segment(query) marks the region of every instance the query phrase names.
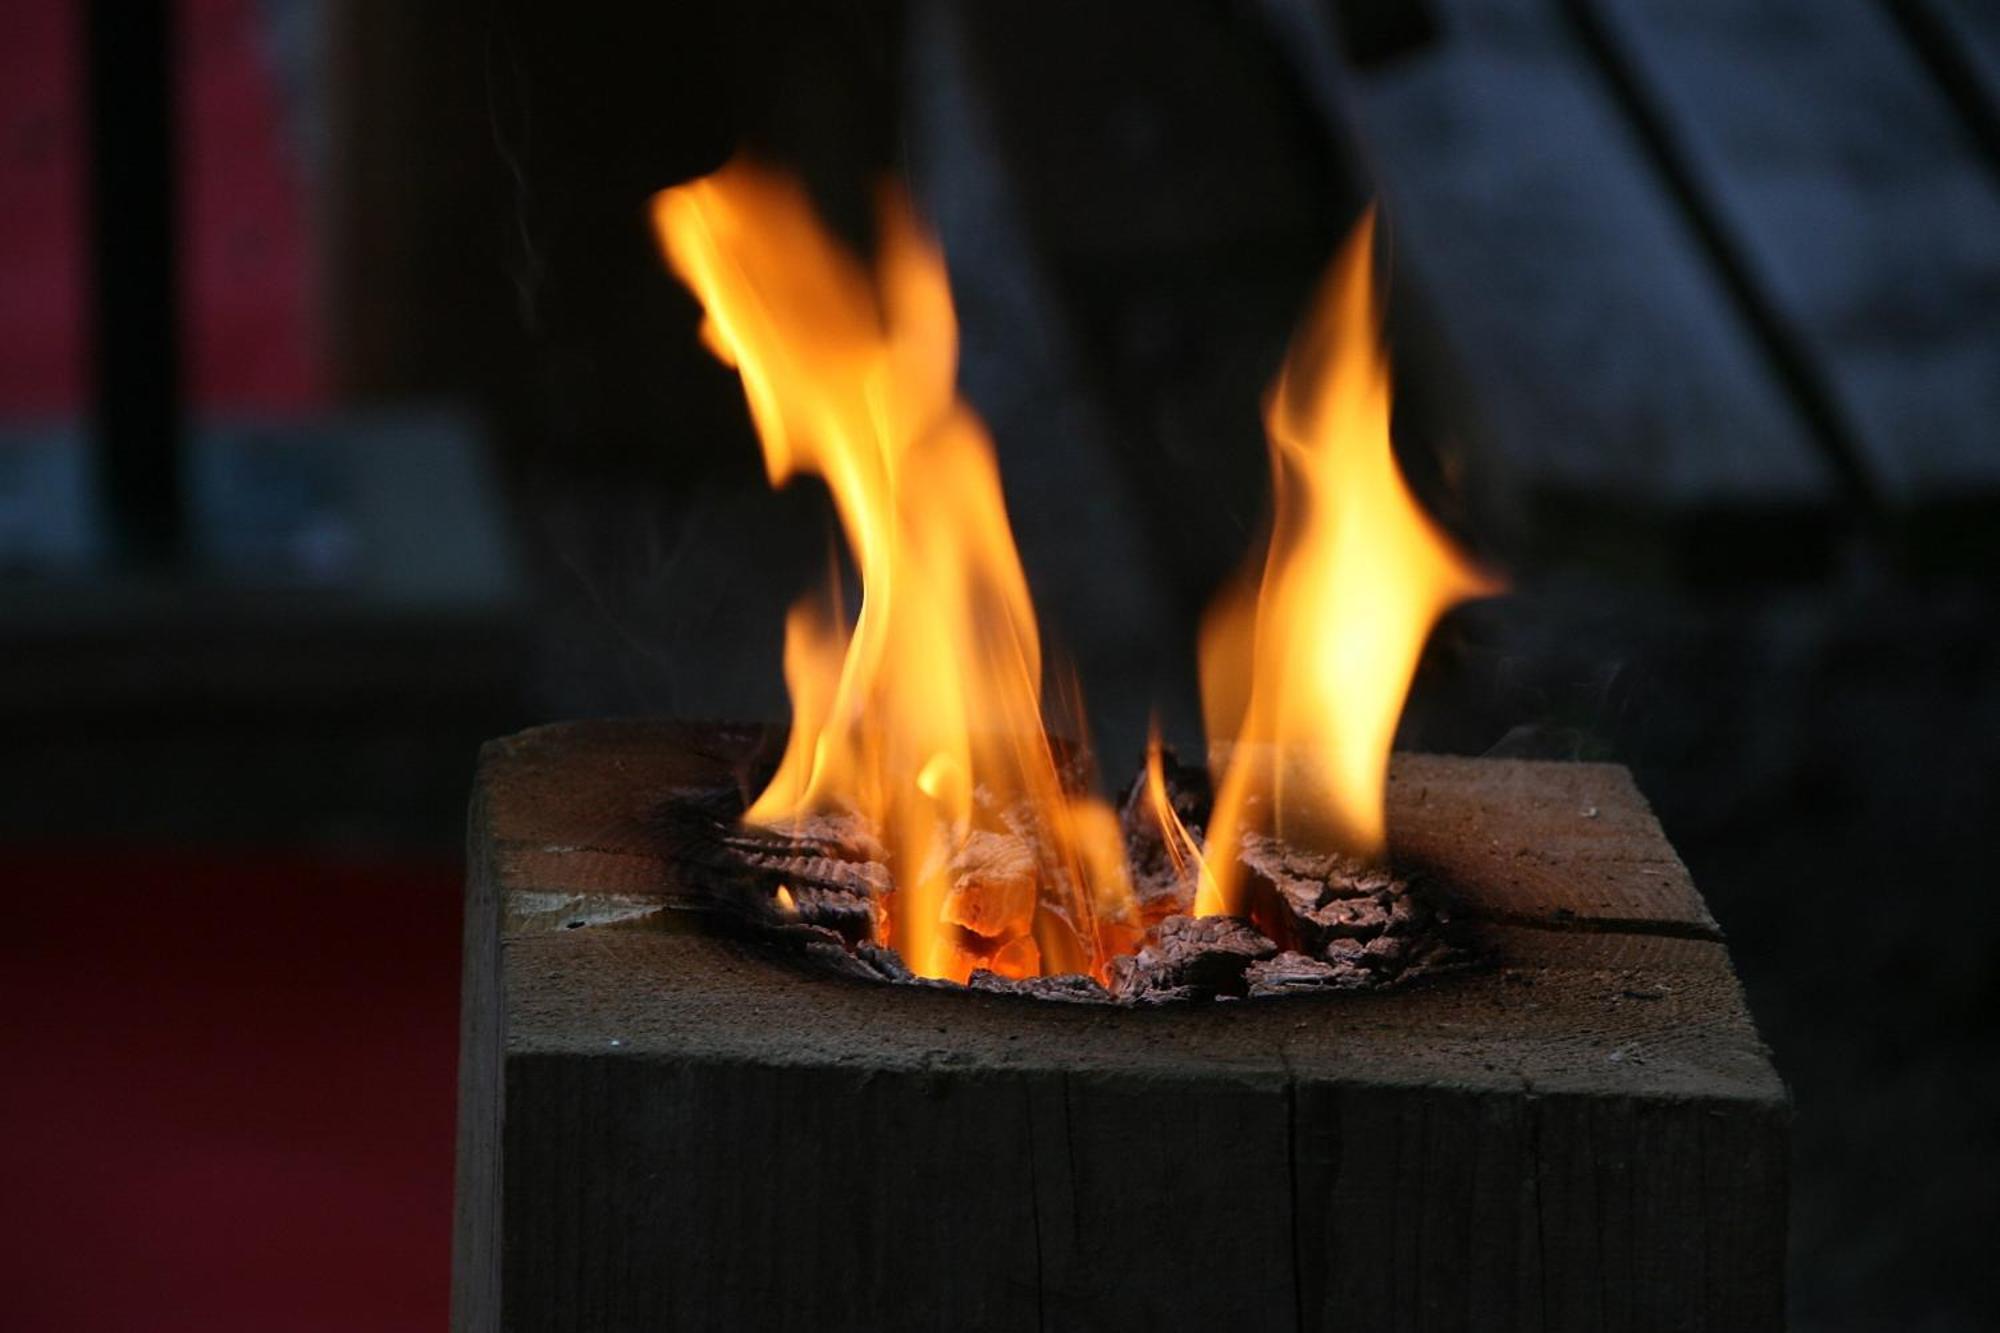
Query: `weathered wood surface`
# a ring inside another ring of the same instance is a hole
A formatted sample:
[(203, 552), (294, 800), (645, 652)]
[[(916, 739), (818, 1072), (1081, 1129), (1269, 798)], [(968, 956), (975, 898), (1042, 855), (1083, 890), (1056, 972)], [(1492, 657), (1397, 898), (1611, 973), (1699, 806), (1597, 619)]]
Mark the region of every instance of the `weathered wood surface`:
[(1617, 69), (1662, 129), (1673, 167), (1693, 179), (1782, 329), (1802, 347), (1874, 494), (1895, 514), (2000, 500), (2000, 449), (1994, 448), (1995, 421), (2000, 421), (2000, 326), (1993, 313), (2000, 286), (2000, 186), (1974, 139), (1879, 0), (1573, 0), (1600, 32)]
[(1138, 1010), (857, 983), (806, 971), (704, 932), (658, 844), (649, 813), (673, 786), (728, 779), (758, 734), (640, 722), (545, 727), (491, 745), (484, 758), (472, 812), (454, 1320), (459, 1329), (852, 1328), (1776, 1328), (1781, 1326), (1788, 1106), (1748, 1017), (1714, 925), (1623, 770), (1607, 767), (1402, 757), (1391, 789), (1393, 841), (1449, 878), (1483, 922), (1499, 965), (1401, 992)]
[[(1807, 533), (1801, 518), (1829, 526), (1836, 480), (1645, 151), (1554, 0), (1438, 0), (1439, 37), (1420, 53), (1356, 80), (1356, 125), (1380, 185), (1391, 244), (1391, 293), (1415, 283), (1474, 399), (1464, 492), (1476, 501), (1502, 496), (1528, 544), (1572, 548), (1584, 530), (1598, 531), (1603, 546), (1628, 547), (1636, 524), (1711, 539), (1717, 520), (1781, 517), (1793, 520), (1774, 559), (1791, 559)], [(1752, 522), (1736, 555), (1754, 560), (1755, 533), (1771, 530)]]

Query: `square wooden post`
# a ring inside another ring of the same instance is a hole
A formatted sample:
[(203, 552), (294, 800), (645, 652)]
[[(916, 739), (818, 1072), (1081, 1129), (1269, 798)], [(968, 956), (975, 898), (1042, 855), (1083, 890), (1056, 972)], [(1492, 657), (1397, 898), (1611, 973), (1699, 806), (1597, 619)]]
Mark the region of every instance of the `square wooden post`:
[(651, 815), (673, 787), (727, 782), (761, 741), (754, 730), (637, 722), (561, 724), (492, 743), (483, 756), (471, 812), (453, 1325), (460, 1330), (857, 1329), (1780, 1329), (1783, 1321), (1789, 1103), (1747, 1013), (1717, 928), (1625, 770), (1613, 766), (1399, 756), (1390, 783), (1392, 844), (1452, 883), (1495, 954), (1493, 967), (1389, 991), (1134, 1010), (871, 984), (807, 972), (706, 932)]

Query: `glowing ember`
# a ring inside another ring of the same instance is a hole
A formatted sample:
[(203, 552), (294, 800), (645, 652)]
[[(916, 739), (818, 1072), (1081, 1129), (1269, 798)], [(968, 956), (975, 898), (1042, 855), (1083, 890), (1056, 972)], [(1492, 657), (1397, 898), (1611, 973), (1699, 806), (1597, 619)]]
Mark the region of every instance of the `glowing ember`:
[(1371, 270), (1373, 212), (1359, 223), (1337, 258), (1267, 397), (1266, 428), (1271, 452), (1275, 513), (1260, 580), (1221, 599), (1203, 629), (1200, 658), (1203, 704), (1218, 792), (1204, 847), (1208, 868), (1196, 904), (1197, 915), (1240, 911), (1239, 844), (1247, 832), (1272, 832), (1293, 845), (1377, 858), (1384, 848), (1384, 791), (1392, 737), (1424, 643), (1437, 618), (1459, 601), (1497, 591), (1498, 583), (1472, 566), (1419, 507), (1398, 469), (1390, 443), (1390, 387)]
[[(852, 811), (880, 830), (897, 872), (886, 937), (920, 975), (964, 980), (979, 966), (1010, 975), (1088, 971), (1099, 976), (1136, 938), (1116, 819), (1105, 805), (1065, 792), (1042, 721), (1039, 637), (985, 429), (955, 392), (956, 326), (942, 259), (898, 190), (884, 193), (873, 273), (828, 235), (795, 181), (743, 159), (710, 176), (659, 195), (654, 220), (673, 268), (704, 303), (706, 344), (740, 372), (774, 485), (804, 471), (827, 482), (861, 577), (861, 599), (851, 632), (830, 598), (803, 601), (788, 618), (785, 666), (795, 716), (779, 772), (745, 816), (750, 823), (777, 828), (814, 812)], [(977, 832), (1022, 834), (1032, 841), (1037, 887), (1027, 911), (978, 915), (997, 935), (945, 919), (948, 906), (985, 894), (1007, 894), (964, 863), (968, 845)]]

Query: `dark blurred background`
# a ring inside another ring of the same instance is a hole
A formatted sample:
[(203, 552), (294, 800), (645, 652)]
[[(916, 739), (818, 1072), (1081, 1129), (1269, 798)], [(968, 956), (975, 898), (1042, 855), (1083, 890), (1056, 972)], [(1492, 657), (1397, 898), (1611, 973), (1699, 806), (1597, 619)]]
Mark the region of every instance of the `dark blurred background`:
[(0, 25), (0, 867), (17, 909), (0, 938), (0, 1324), (10, 1328), (438, 1328), (446, 1317), (461, 805), (481, 739), (555, 717), (642, 713), (782, 719), (781, 614), (823, 563), (832, 531), (823, 491), (768, 491), (735, 378), (697, 347), (694, 303), (662, 269), (646, 226), (646, 198), (749, 145), (805, 175), (833, 223), (865, 247), (868, 191), (884, 171), (905, 175), (944, 242), (960, 312), (963, 389), (990, 423), (1045, 633), (1077, 667), (1107, 769), (1127, 769), (1150, 711), (1194, 744), (1193, 623), (1258, 534), (1266, 478), (1258, 404), (1313, 280), (1368, 198), (1381, 199), (1400, 454), (1432, 510), (1513, 581), (1511, 596), (1454, 613), (1433, 639), (1402, 729), (1406, 747), (1629, 763), (1727, 930), (1758, 1021), (1797, 1100), (1791, 1311), (1800, 1330), (1992, 1327), (2000, 1166), (1999, 974), (2000, 626), (1994, 615), (2000, 460), (2000, 7), (1977, 0), (1173, 0), (1089, 5), (805, 1), (592, 7), (507, 0), (3, 0)]

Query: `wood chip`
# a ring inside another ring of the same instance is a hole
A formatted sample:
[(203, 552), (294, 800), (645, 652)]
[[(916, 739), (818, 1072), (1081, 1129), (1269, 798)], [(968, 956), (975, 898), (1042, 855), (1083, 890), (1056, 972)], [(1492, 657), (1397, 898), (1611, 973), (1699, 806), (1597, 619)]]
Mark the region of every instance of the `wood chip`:
[(871, 941), (864, 941), (854, 948), (855, 958), (871, 967), (883, 980), (898, 982), (911, 982), (917, 978), (895, 949), (876, 944)]
[[(1391, 985), (1411, 975), (1464, 965), (1471, 957), (1449, 927), (1449, 916), (1392, 872), (1339, 855), (1296, 848), (1268, 835), (1247, 835), (1241, 848), (1252, 918), (1191, 918), (1194, 877), (1173, 867), (1141, 781), (1127, 793), (1121, 812), (1140, 910), (1124, 923), (1097, 921), (1099, 956), (1112, 956), (1109, 990), (1086, 977), (1044, 978), (1035, 930), (1069, 926), (1059, 904), (1037, 899), (1062, 887), (1028, 809), (1015, 805), (987, 810), (985, 817), (1002, 826), (972, 831), (944, 867), (950, 881), (943, 906), (952, 975), (970, 974), (976, 988), (1067, 1000), (1102, 999), (1149, 1005)], [(713, 873), (715, 899), (749, 914), (805, 954), (844, 974), (900, 983), (947, 984), (921, 981), (894, 950), (877, 945), (895, 888), (878, 838), (856, 817), (838, 813), (811, 816), (780, 828), (744, 826), (736, 794), (703, 788), (679, 793), (659, 814), (664, 838), (683, 862)], [(1175, 812), (1197, 838), (1211, 803), (1206, 775), (1165, 756), (1163, 772)], [(779, 884), (789, 891), (790, 909), (781, 912), (773, 901)]]
[(1038, 976), (1041, 968), (1041, 954), (1035, 940), (1030, 936), (1024, 934), (1009, 941), (996, 950), (992, 958), (991, 970), (1001, 975), (1024, 978)]
[(683, 866), (700, 869), (718, 903), (741, 910), (750, 901), (760, 902), (783, 883), (796, 895), (812, 888), (872, 897), (887, 894), (892, 884), (884, 850), (865, 824), (855, 816), (839, 814), (812, 815), (782, 829), (743, 825), (740, 794), (728, 789), (687, 788), (672, 792), (655, 813), (663, 853)]
[(1320, 990), (1365, 988), (1373, 983), (1373, 974), (1364, 967), (1348, 962), (1330, 963), (1288, 950), (1272, 958), (1251, 963), (1245, 972), (1247, 993), (1254, 997)]
[(1362, 962), (1379, 972), (1391, 972), (1400, 971), (1408, 950), (1408, 941), (1404, 938), (1384, 934), (1366, 943), (1362, 951)]
[(1239, 859), (1245, 869), (1252, 910), (1285, 944), (1309, 955), (1320, 956), (1334, 939), (1371, 940), (1385, 933), (1409, 934), (1429, 919), (1426, 911), (1411, 895), (1409, 885), (1391, 872), (1340, 854), (1303, 850), (1268, 835), (1247, 834), (1242, 841)]
[(792, 893), (796, 919), (803, 923), (828, 928), (838, 933), (852, 946), (871, 939), (876, 935), (881, 906), (880, 899), (874, 894), (822, 887), (803, 881)]
[(1108, 1003), (1112, 998), (1109, 992), (1091, 977), (1081, 974), (1067, 974), (1047, 977), (1039, 976), (1017, 979), (1006, 977), (985, 969), (974, 971), (967, 984), (972, 989), (1000, 993), (1024, 995), (1042, 999), (1076, 1003)]
[(1186, 989), (1211, 996), (1224, 993), (1243, 994), (1243, 974), (1249, 963), (1276, 955), (1278, 946), (1241, 918), (1221, 916), (1198, 918), (1177, 915), (1162, 922), (1150, 942), (1136, 954), (1115, 960), (1112, 967), (1113, 992), (1123, 998), (1136, 1000), (1161, 991)]
[(855, 814), (843, 812), (824, 812), (804, 815), (772, 826), (735, 823), (724, 839), (727, 844), (754, 854), (762, 852), (793, 856), (814, 856), (850, 862), (887, 862), (888, 853), (868, 821)]
[[(1143, 919), (1149, 924), (1192, 910), (1197, 884), (1195, 866), (1184, 861), (1177, 864), (1164, 839), (1142, 769), (1122, 800), (1119, 812), (1135, 896)], [(1205, 770), (1181, 764), (1171, 749), (1162, 749), (1162, 772), (1169, 805), (1198, 844), (1212, 807), (1212, 791)]]
[(1335, 899), (1349, 899), (1397, 894), (1402, 891), (1401, 881), (1388, 869), (1371, 865), (1341, 853), (1306, 850), (1269, 834), (1244, 833), (1238, 859), (1252, 875), (1316, 904)]
[(1023, 838), (1004, 833), (974, 830), (955, 852), (947, 870), (952, 882), (940, 911), (944, 920), (990, 940), (1024, 936), (1032, 927), (1037, 897), (1037, 860), (1033, 846)]

